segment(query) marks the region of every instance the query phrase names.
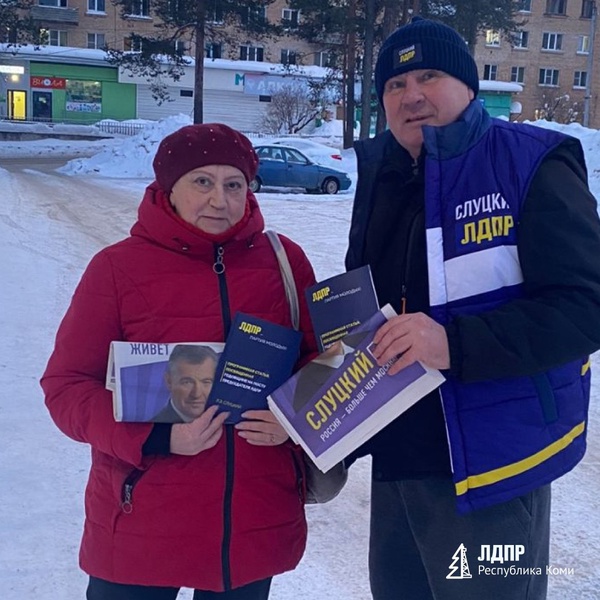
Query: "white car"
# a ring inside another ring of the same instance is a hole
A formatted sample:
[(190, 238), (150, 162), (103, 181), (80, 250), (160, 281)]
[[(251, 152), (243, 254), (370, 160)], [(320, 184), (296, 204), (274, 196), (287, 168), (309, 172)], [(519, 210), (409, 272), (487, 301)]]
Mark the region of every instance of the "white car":
[(344, 170), (341, 152), (340, 150), (308, 139), (295, 137), (287, 137), (285, 138), (275, 138), (263, 141), (267, 144), (271, 144), (294, 147), (301, 151), (315, 163), (334, 168)]

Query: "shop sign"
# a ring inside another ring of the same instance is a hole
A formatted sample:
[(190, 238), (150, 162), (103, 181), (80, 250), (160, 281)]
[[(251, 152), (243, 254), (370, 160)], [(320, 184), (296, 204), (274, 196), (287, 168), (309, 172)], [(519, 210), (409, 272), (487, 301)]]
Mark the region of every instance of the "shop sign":
[(73, 112), (99, 113), (101, 113), (101, 103), (72, 102), (67, 101), (66, 104), (66, 111)]
[(66, 89), (66, 79), (57, 77), (50, 77), (30, 76), (30, 86), (33, 88), (60, 89)]
[(300, 93), (304, 93), (308, 91), (308, 87), (306, 79), (286, 76), (266, 75), (246, 73), (244, 79), (244, 93), (250, 95), (272, 95), (285, 89), (293, 88)]

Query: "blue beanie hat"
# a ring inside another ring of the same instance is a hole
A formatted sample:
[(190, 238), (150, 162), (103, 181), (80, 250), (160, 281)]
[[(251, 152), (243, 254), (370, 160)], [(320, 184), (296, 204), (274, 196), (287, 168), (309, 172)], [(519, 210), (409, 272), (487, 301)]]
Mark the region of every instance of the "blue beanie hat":
[(418, 69), (434, 69), (445, 72), (466, 84), (477, 95), (479, 88), (479, 81), (476, 63), (470, 54), (467, 45), (461, 36), (453, 29), (441, 23), (416, 16), (410, 23), (395, 30), (384, 42), (379, 53), (375, 69), (375, 86), (379, 101), (382, 105), (384, 87), (387, 80), (394, 76)]

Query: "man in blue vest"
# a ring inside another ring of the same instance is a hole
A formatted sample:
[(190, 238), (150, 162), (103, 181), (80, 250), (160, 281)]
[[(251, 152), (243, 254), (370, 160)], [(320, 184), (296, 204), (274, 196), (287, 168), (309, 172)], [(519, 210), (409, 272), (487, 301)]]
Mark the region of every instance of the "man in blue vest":
[(447, 381), (380, 432), (356, 454), (372, 454), (370, 578), (374, 600), (540, 600), (546, 598), (549, 557), (550, 483), (574, 467), (584, 455), (590, 380), (588, 355), (600, 347), (600, 227), (595, 200), (589, 191), (582, 148), (576, 139), (545, 129), (490, 118), (478, 99), (478, 71), (465, 43), (453, 29), (436, 22), (418, 18), (395, 31), (382, 45), (375, 70), (375, 86), (390, 129), (373, 139), (356, 143), (358, 179), (346, 260), (348, 270), (370, 263), (380, 304), (391, 303), (399, 314), (380, 329), (375, 339), (380, 364), (400, 355), (390, 374), (417, 360), (443, 371)]

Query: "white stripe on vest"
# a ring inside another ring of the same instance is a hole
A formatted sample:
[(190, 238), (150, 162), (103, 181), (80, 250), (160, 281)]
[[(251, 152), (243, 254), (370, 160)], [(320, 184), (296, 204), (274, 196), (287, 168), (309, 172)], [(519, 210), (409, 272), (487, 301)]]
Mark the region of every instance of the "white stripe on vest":
[(518, 258), (517, 246), (501, 246), (467, 254), (444, 262), (443, 257), (442, 232), (441, 228), (435, 228), (427, 231), (427, 243), (430, 250), (428, 262), (429, 280), (430, 306), (436, 306), (519, 284), (523, 283), (523, 277)]

